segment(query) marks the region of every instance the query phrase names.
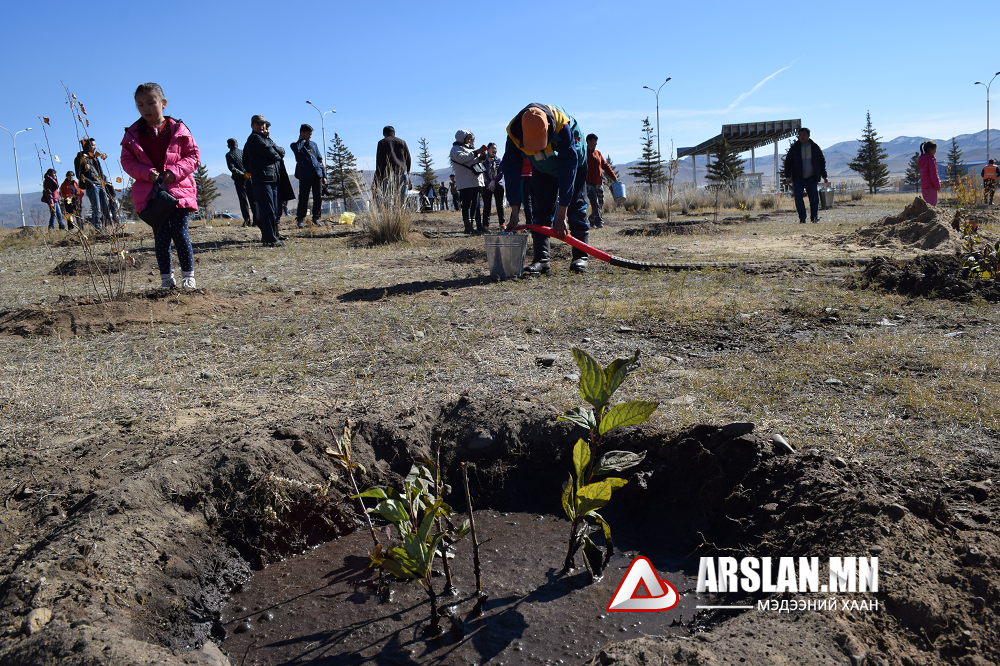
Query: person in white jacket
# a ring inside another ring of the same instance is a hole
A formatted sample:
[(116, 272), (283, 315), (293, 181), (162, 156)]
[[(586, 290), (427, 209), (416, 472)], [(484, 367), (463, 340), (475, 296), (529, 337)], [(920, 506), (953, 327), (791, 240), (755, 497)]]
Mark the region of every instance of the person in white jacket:
[(478, 222), (478, 227), (474, 233), (473, 226), (475, 211), (479, 204), (480, 191), (484, 185), (482, 163), (486, 158), (486, 147), (475, 150), (475, 136), (470, 132), (461, 129), (455, 134), (456, 140), (452, 147), (450, 156), (455, 172), (455, 179), (461, 200), (464, 231), (469, 234), (483, 232), (482, 221)]

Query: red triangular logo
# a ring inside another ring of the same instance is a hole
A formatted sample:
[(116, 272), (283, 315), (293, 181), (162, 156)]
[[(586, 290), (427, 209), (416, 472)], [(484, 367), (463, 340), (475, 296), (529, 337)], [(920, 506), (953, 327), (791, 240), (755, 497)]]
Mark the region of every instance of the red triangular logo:
[(657, 612), (670, 609), (676, 605), (679, 598), (676, 589), (667, 581), (660, 579), (650, 561), (646, 557), (640, 556), (634, 559), (607, 607), (608, 612)]

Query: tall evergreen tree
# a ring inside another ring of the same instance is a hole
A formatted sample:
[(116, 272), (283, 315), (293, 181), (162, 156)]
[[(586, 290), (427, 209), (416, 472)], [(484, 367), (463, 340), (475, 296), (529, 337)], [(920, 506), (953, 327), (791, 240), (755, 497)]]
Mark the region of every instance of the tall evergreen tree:
[(918, 190), (920, 187), (920, 172), (918, 162), (920, 154), (917, 151), (909, 160), (903, 182), (908, 185), (915, 186)]
[(707, 167), (706, 179), (710, 181), (715, 185), (727, 185), (732, 186), (738, 178), (745, 173), (744, 161), (739, 156), (739, 152), (724, 139), (713, 145), (712, 152), (714, 159)]
[(221, 196), (214, 181), (209, 177), (207, 168), (205, 164), (200, 164), (196, 170), (194, 175), (197, 191), (197, 199), (198, 208), (206, 219), (210, 219), (212, 215), (211, 210), (212, 203)]
[(437, 180), (433, 167), (433, 160), (430, 154), (428, 141), (424, 138), (420, 138), (418, 142), (420, 149), (418, 157), (418, 165), (422, 168), (421, 175), (424, 185), (425, 191), (428, 187), (432, 188), (435, 187)]
[(637, 166), (629, 168), (629, 174), (633, 176), (638, 183), (647, 183), (651, 192), (654, 185), (659, 185), (665, 183), (665, 176), (662, 161), (655, 146), (653, 128), (647, 116), (643, 121), (642, 136), (642, 153)]
[(327, 150), (327, 181), (325, 195), (332, 200), (341, 199), (345, 210), (347, 209), (347, 200), (360, 193), (362, 176), (356, 167), (356, 158), (346, 146), (337, 133), (330, 142), (332, 146)]
[(888, 157), (887, 152), (881, 148), (880, 138), (872, 125), (869, 110), (863, 135), (859, 141), (861, 145), (855, 158), (847, 164), (848, 167), (861, 175), (863, 179), (868, 185), (870, 194), (875, 194), (878, 188), (888, 185), (890, 181), (889, 174), (889, 168), (885, 161)]
[(963, 159), (963, 152), (959, 147), (957, 143), (957, 139), (953, 136), (947, 156), (947, 172), (949, 180), (956, 181), (966, 174), (967, 168)]

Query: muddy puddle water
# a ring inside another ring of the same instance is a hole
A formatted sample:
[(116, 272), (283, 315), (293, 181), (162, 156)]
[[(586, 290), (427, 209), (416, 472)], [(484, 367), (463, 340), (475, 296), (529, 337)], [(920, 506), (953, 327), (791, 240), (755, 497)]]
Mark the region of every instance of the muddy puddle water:
[[(680, 631), (681, 616), (689, 621), (696, 613), (695, 605), (711, 602), (694, 594), (696, 572), (681, 572), (682, 563), (646, 549), (617, 552), (600, 582), (587, 586), (585, 571), (562, 577), (556, 575), (564, 559), (569, 526), (566, 519), (534, 514), (481, 511), (475, 517), (481, 545), (483, 589), (489, 596), (480, 618), (472, 615), (477, 598), (470, 536), (458, 544), (451, 568), (458, 596), (438, 596), (440, 607), (451, 616), (442, 618), (443, 635), (430, 640), (424, 636), (430, 613), (428, 594), (415, 582), (393, 582), (391, 600), (385, 601), (375, 594), (367, 556), (373, 544), (367, 531), (360, 531), (274, 565), (257, 574), (234, 598), (221, 617), (228, 634), (222, 645), (233, 664), (250, 664), (484, 664), (544, 664), (579, 663), (611, 641)], [(680, 594), (678, 605), (666, 612), (610, 612), (606, 609), (634, 556), (648, 556), (660, 577), (670, 582)], [(435, 591), (442, 591), (444, 577), (436, 577)], [(619, 545), (629, 547), (628, 540), (616, 534)]]

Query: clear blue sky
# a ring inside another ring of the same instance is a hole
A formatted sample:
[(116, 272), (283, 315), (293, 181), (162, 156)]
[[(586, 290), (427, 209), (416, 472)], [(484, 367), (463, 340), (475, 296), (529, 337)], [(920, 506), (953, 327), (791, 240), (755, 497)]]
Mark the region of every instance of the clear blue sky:
[[(994, 23), (973, 4), (951, 10), (939, 3), (591, 2), (553, 4), (533, 2), (231, 2), (101, 3), (91, 6), (58, 1), (5, 3), (0, 49), (0, 124), (10, 129), (36, 128), (16, 138), (23, 192), (41, 189), (35, 145), (46, 147), (37, 116), (50, 116), (49, 138), (61, 176), (79, 148), (60, 80), (84, 103), (99, 149), (116, 158), (124, 128), (137, 118), (131, 93), (144, 80), (162, 84), (170, 113), (189, 124), (212, 176), (225, 172), (226, 138), (246, 139), (251, 114), (262, 113), (273, 122), (272, 137), (287, 148), (302, 121), (314, 125), (319, 140), (319, 115), (305, 100), (338, 113), (326, 116), (327, 139), (338, 132), (364, 168), (371, 168), (383, 125), (393, 124), (416, 158), (418, 137), (428, 138), (437, 169), (447, 166), (447, 154), (458, 128), (475, 132), (478, 141), (502, 143), (508, 120), (528, 102), (558, 103), (579, 120), (582, 130), (600, 135), (600, 149), (619, 164), (639, 157), (641, 120), (648, 115), (655, 125), (655, 96), (647, 90), (672, 77), (659, 94), (662, 147), (694, 145), (717, 134), (722, 124), (800, 118), (821, 146), (860, 136), (867, 109), (884, 139), (908, 134), (942, 138), (985, 130), (986, 89), (972, 84), (1000, 72), (1000, 60), (991, 49)], [(10, 138), (0, 130), (0, 193), (16, 192)], [(1000, 127), (1000, 106), (994, 105), (992, 127)]]

